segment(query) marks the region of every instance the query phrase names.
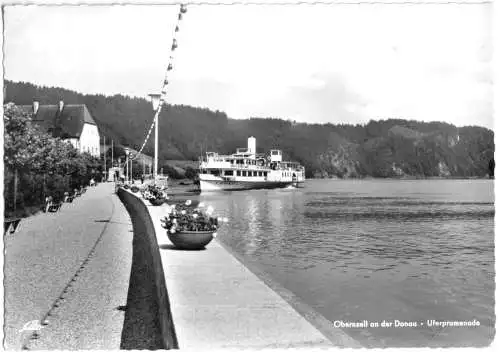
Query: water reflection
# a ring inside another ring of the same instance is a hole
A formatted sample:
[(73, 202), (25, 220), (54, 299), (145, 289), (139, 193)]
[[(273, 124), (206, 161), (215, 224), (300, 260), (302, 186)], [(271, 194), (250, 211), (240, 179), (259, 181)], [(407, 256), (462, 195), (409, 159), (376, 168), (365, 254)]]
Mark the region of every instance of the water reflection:
[(248, 244), (248, 249), (247, 254), (253, 254), (258, 246), (259, 236), (258, 215), (258, 205), (257, 201), (255, 197), (247, 196), (246, 203), (247, 207), (246, 212), (247, 216), (246, 219), (248, 222), (248, 232), (246, 233)]

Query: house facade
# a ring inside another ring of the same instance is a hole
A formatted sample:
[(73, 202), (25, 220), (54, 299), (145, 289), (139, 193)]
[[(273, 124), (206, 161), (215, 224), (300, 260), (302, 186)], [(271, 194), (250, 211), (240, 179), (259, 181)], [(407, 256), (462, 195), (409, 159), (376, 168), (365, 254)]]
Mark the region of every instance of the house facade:
[(26, 105), (19, 107), (25, 111), (33, 114), (33, 122), (40, 126), (41, 128), (55, 137), (59, 137), (69, 142), (81, 153), (86, 152), (98, 158), (100, 154), (100, 136), (97, 124), (84, 104), (64, 104), (63, 100), (56, 105), (40, 105), (38, 101), (34, 101), (32, 105)]

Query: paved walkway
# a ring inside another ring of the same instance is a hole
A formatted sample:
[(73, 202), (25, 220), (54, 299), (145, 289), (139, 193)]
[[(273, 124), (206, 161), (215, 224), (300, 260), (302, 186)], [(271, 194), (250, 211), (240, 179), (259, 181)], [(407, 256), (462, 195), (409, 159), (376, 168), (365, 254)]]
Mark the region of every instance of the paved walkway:
[(9, 349), (19, 349), (21, 340), (28, 334), (19, 332), (26, 322), (40, 319), (50, 312), (47, 325), (40, 332), (39, 339), (29, 341), (27, 346), (31, 349), (119, 349), (128, 289), (132, 255), (132, 227), (127, 211), (114, 193), (114, 183), (105, 183), (92, 188), (72, 203), (66, 203), (59, 212), (38, 214), (22, 221), (20, 232), (4, 237), (5, 249), (4, 285), (5, 291), (5, 333), (4, 348)]

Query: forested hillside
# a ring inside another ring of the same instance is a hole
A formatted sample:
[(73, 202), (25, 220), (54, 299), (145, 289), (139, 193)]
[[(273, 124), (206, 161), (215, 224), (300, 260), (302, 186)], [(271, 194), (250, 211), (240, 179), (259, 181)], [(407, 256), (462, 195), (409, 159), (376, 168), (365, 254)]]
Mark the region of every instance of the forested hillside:
[[(272, 148), (282, 148), (286, 157), (300, 162), (306, 166), (308, 177), (455, 177), (484, 177), (493, 174), (494, 143), (492, 130), (481, 127), (458, 127), (442, 122), (428, 123), (398, 119), (371, 121), (366, 125), (322, 124), (295, 123), (288, 120), (273, 118), (252, 118), (244, 120), (231, 119), (223, 112), (186, 106), (168, 105), (162, 112), (159, 120), (160, 134), (160, 164), (168, 159), (183, 160), (195, 160), (207, 151), (217, 151), (221, 153), (231, 153), (238, 147), (246, 147), (247, 136), (254, 136), (257, 140), (257, 152), (265, 152)], [(138, 149), (142, 143), (151, 123), (153, 116), (151, 104), (145, 99), (123, 96), (85, 95), (61, 88), (38, 87), (29, 83), (7, 81), (5, 101), (17, 104), (31, 104), (35, 98), (42, 104), (55, 104), (60, 100), (70, 103), (86, 104), (104, 134), (118, 143)], [(152, 156), (153, 144), (151, 140), (144, 151)]]

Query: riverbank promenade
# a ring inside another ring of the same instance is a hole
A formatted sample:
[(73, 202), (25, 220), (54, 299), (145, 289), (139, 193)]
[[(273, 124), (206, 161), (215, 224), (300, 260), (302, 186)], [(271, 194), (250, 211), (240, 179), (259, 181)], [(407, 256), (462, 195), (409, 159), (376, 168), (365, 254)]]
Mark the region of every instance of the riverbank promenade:
[(4, 349), (9, 350), (28, 349), (32, 350), (133, 349), (155, 349), (178, 348), (182, 350), (233, 349), (279, 349), (290, 348), (322, 349), (332, 347), (361, 347), (358, 343), (284, 291), (256, 274), (242, 263), (230, 249), (225, 247), (217, 240), (213, 240), (204, 251), (179, 251), (170, 242), (160, 222), (166, 211), (165, 206), (153, 207), (132, 192), (122, 189), (115, 195), (114, 183), (105, 183), (89, 189), (72, 203), (66, 203), (57, 213), (41, 213), (23, 220), (20, 231), (5, 236), (5, 332)]
[(324, 319), (296, 301), (293, 306), (250, 270), (216, 239), (209, 243), (205, 250), (197, 251), (178, 250), (173, 246), (159, 220), (166, 214), (164, 206), (156, 206), (147, 205), (155, 230), (156, 240), (158, 244), (179, 349), (197, 350), (216, 349), (277, 349), (294, 348), (319, 349), (335, 347), (362, 347), (340, 329), (336, 329)]
[[(77, 197), (73, 203), (65, 203), (57, 213), (40, 213), (22, 220), (21, 227), (17, 233), (4, 236), (5, 257), (4, 278), (5, 311), (4, 316), (4, 349), (20, 349), (23, 345), (30, 349), (79, 349), (120, 349), (128, 290), (131, 271), (133, 233), (130, 218), (125, 208), (115, 194), (113, 183), (104, 183), (88, 189), (81, 197)], [(32, 331), (22, 331), (23, 326), (31, 321), (40, 321), (44, 317), (48, 325), (43, 325), (36, 339), (32, 339)]]

